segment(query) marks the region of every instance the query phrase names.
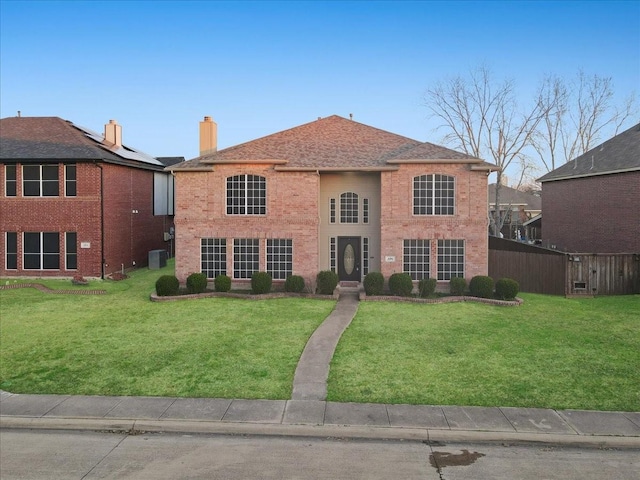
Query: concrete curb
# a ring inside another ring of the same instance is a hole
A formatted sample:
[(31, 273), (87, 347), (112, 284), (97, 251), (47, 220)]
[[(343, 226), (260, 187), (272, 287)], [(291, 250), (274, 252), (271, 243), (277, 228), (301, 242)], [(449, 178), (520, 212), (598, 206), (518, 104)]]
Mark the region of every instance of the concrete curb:
[(603, 448), (640, 448), (640, 437), (601, 436), (523, 433), (517, 432), (462, 431), (414, 428), (336, 425), (293, 425), (181, 420), (152, 420), (79, 418), (65, 417), (48, 418), (38, 417), (13, 417), (1, 416), (0, 421), (0, 429), (72, 430), (123, 433), (134, 435), (160, 433), (272, 436), (385, 440), (414, 441), (450, 443), (507, 443), (576, 446)]

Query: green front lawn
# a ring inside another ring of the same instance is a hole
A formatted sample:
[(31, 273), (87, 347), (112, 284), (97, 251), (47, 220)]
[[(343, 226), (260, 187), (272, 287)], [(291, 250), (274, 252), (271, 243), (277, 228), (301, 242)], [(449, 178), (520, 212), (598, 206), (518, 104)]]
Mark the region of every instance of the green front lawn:
[(356, 317), (342, 338), (333, 360), (329, 381), (329, 400), (337, 401), (494, 406), (508, 406), (640, 411), (640, 295), (577, 299), (529, 294), (520, 294), (525, 301), (521, 307), (496, 307), (473, 303), (430, 305), (382, 302), (361, 303)]
[[(46, 294), (33, 289), (0, 291), (0, 389), (17, 393), (89, 394), (102, 395), (141, 395), (288, 399), (291, 395), (293, 377), (298, 360), (310, 335), (331, 311), (336, 301), (293, 298), (261, 300), (257, 301), (219, 298), (161, 303), (150, 302), (149, 297), (158, 276), (172, 273), (172, 263), (164, 270), (143, 269), (132, 273), (130, 278), (121, 282), (95, 281), (85, 288), (105, 288), (109, 294), (95, 296)], [(72, 289), (69, 281), (48, 280), (41, 282), (54, 289)]]
[[(175, 396), (290, 399), (294, 370), (308, 338), (334, 307), (335, 301), (294, 298), (255, 300), (216, 298), (155, 303), (148, 299), (158, 276), (172, 273), (172, 261), (165, 270), (137, 270), (124, 282), (96, 281), (81, 289), (105, 288), (109, 294), (94, 296), (51, 295), (32, 289), (0, 291), (0, 389), (18, 393)], [(476, 303), (420, 304), (385, 302), (361, 302), (358, 314), (340, 341), (329, 374), (329, 401), (536, 407), (640, 411), (640, 295), (575, 299), (522, 293), (525, 303), (519, 307), (498, 307)], [(42, 280), (53, 289), (72, 289), (70, 281)]]

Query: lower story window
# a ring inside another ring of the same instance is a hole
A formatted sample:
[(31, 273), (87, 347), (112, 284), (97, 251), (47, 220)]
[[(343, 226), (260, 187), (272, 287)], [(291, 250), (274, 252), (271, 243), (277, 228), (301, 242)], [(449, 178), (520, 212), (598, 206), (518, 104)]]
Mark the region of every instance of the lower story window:
[(369, 272), (369, 238), (365, 237), (362, 239), (363, 251), (363, 275), (366, 276)]
[(68, 270), (75, 270), (78, 268), (77, 257), (77, 232), (65, 232), (65, 268)]
[(227, 249), (226, 242), (226, 238), (201, 238), (201, 272), (205, 274), (209, 278), (213, 279), (220, 275), (226, 275)]
[(238, 279), (250, 279), (254, 272), (259, 271), (259, 239), (234, 239), (233, 264), (233, 278)]
[(405, 239), (403, 247), (403, 271), (411, 276), (412, 280), (420, 280), (430, 277), (430, 241), (422, 239)]
[(8, 270), (17, 270), (17, 232), (6, 232), (6, 247), (5, 268)]
[(285, 280), (288, 276), (292, 275), (292, 239), (267, 239), (267, 249), (266, 253), (267, 263), (267, 272), (271, 275), (274, 280)]
[(60, 268), (60, 257), (59, 236), (59, 232), (25, 232), (23, 238), (23, 268), (26, 270), (56, 270)]
[(438, 240), (438, 253), (437, 276), (437, 280), (449, 280), (453, 277), (464, 277), (464, 258), (465, 254), (464, 249), (464, 240)]
[(330, 270), (335, 273), (337, 272), (336, 267), (336, 238), (331, 236), (330, 241), (330, 249), (329, 247), (330, 253)]

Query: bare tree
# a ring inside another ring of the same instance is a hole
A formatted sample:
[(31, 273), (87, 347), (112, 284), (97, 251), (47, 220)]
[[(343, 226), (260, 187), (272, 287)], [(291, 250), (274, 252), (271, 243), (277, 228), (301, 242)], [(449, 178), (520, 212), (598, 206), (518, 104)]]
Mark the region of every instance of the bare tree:
[(616, 135), (623, 124), (638, 111), (634, 94), (628, 97), (621, 106), (614, 105), (614, 92), (612, 78), (595, 75), (589, 76), (580, 70), (571, 84), (557, 77), (547, 77), (543, 82), (540, 99), (549, 107), (533, 138), (533, 145), (545, 170), (550, 171), (579, 156), (596, 146), (605, 132), (608, 137)]
[(425, 104), (432, 114), (443, 122), (439, 127), (446, 131), (443, 142), (474, 157), (489, 160), (498, 167), (495, 194), (495, 209), (489, 216), (492, 233), (498, 236), (509, 213), (500, 209), (500, 191), (503, 181), (503, 172), (514, 162), (520, 166), (521, 178), (533, 167), (533, 161), (527, 154), (527, 149), (531, 146), (534, 134), (539, 124), (557, 104), (550, 99), (542, 96), (549, 93), (541, 88), (531, 107), (523, 110), (516, 102), (513, 81), (505, 80), (499, 83), (494, 80), (490, 71), (486, 66), (479, 66), (466, 77), (459, 76), (436, 84), (434, 88), (428, 89), (425, 98)]

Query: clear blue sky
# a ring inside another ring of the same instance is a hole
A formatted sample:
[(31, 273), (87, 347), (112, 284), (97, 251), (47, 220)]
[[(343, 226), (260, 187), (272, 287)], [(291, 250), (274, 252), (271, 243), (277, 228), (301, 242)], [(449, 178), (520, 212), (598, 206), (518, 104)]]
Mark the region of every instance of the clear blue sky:
[(526, 102), (541, 78), (549, 72), (570, 78), (579, 70), (613, 78), (616, 93), (621, 98), (640, 90), (640, 1), (392, 2), (324, 2), (106, 1), (0, 1), (0, 116), (56, 116), (100, 132), (108, 119), (116, 119), (123, 127), (123, 142), (155, 156), (198, 156), (198, 122), (207, 114), (217, 120), (219, 148), (227, 147), (333, 114), (354, 116), (354, 120), (416, 139), (440, 143), (441, 137), (424, 106), (424, 91), (435, 83), (486, 62), (498, 77), (514, 79)]

